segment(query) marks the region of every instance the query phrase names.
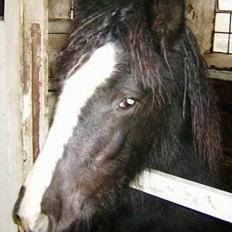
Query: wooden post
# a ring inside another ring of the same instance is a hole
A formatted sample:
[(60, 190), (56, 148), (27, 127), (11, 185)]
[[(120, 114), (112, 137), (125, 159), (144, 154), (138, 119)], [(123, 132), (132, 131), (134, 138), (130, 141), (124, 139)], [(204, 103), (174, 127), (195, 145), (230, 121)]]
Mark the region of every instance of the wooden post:
[(25, 176), (26, 176), (39, 153), (42, 147), (47, 134), (48, 128), (48, 68), (47, 49), (48, 27), (48, 1), (46, 0), (41, 1), (27, 0), (23, 0), (23, 23), (22, 28), (23, 46), (22, 59), (23, 71), (22, 80), (23, 84), (22, 115), (22, 129), (23, 139), (24, 161), (24, 166)]

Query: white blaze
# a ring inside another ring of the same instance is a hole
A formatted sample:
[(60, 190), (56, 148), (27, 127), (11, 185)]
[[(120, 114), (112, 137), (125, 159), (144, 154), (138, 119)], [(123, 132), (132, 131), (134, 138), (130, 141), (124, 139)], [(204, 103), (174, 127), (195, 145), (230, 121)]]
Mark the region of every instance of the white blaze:
[(19, 209), (19, 215), (23, 218), (30, 229), (33, 229), (40, 215), (42, 198), (45, 191), (49, 185), (58, 160), (62, 158), (64, 146), (72, 135), (74, 127), (78, 124), (78, 115), (88, 99), (94, 94), (96, 88), (103, 83), (108, 78), (109, 78), (114, 70), (116, 63), (116, 49), (113, 44), (109, 43), (95, 51), (87, 62), (79, 69), (70, 78), (66, 80), (58, 102), (53, 124), (50, 130), (44, 147), (27, 179), (24, 184), (26, 190)]

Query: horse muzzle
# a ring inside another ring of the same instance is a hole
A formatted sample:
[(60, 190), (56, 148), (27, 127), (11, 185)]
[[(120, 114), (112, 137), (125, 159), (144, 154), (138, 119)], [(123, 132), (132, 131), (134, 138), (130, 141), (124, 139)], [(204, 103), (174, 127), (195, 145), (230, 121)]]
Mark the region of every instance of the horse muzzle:
[(29, 225), (31, 224), (29, 219), (24, 217), (19, 213), (22, 200), (25, 193), (25, 188), (23, 185), (22, 188), (20, 190), (18, 198), (14, 206), (12, 217), (13, 216), (14, 223), (17, 224), (20, 232), (47, 232), (49, 223), (48, 218), (46, 215), (42, 214), (38, 215), (38, 218), (37, 216), (34, 224), (33, 222), (33, 228), (29, 228), (31, 227)]
[(30, 230), (29, 226), (27, 225), (26, 220), (19, 216), (17, 209), (17, 205), (15, 205), (15, 207), (13, 211), (13, 217), (14, 221), (18, 226), (19, 231), (22, 232), (32, 232), (34, 231)]
[(13, 219), (16, 225), (17, 224), (19, 227), (19, 231), (22, 232), (31, 232), (31, 231), (27, 225), (26, 224), (24, 220), (19, 214), (19, 210), (22, 199), (25, 193), (25, 188), (23, 185), (20, 190), (18, 198), (14, 206), (13, 213)]
[(40, 215), (40, 216), (33, 227), (34, 228), (30, 228), (27, 220), (21, 217), (17, 214), (13, 214), (14, 220), (17, 225), (20, 232), (48, 232), (49, 224), (48, 217), (44, 215)]

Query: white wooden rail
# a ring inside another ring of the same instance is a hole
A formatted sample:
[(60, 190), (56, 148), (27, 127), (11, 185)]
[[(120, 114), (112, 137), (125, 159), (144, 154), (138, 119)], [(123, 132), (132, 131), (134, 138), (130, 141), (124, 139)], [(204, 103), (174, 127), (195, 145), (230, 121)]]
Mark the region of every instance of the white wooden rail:
[(138, 180), (131, 185), (132, 188), (139, 190), (152, 195), (175, 203), (203, 213), (226, 221), (232, 223), (232, 194), (224, 191), (213, 188), (191, 181), (184, 179), (155, 170), (150, 171), (144, 171), (144, 173), (139, 176)]

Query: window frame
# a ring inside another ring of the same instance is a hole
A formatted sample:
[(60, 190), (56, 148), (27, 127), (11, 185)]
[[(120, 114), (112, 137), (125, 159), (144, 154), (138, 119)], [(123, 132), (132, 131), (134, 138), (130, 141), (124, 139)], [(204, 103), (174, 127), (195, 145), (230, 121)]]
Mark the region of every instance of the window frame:
[[(217, 53), (231, 55), (232, 53), (232, 47), (231, 49), (232, 43), (232, 10), (220, 10), (219, 5), (219, 1), (221, 0), (216, 0), (215, 14), (214, 19), (214, 27), (212, 39), (212, 51), (213, 53)], [(218, 14), (229, 14), (229, 28), (228, 32), (220, 31), (221, 30), (216, 30), (216, 18)], [(214, 50), (215, 42), (215, 35), (217, 34), (221, 34), (219, 35), (225, 34), (223, 35), (228, 35), (227, 51), (226, 52), (218, 51)]]

